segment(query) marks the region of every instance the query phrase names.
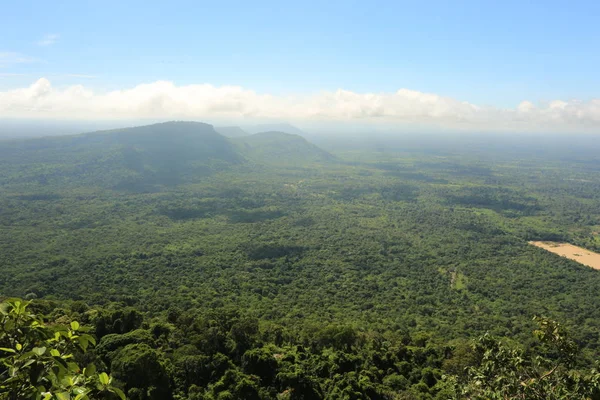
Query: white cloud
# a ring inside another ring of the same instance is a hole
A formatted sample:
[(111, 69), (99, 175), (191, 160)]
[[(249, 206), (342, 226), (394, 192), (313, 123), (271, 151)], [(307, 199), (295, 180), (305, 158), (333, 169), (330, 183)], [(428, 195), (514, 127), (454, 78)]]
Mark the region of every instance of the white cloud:
[(59, 39), (60, 35), (58, 34), (45, 34), (42, 39), (41, 39), (36, 43), (40, 46), (49, 46), (55, 44), (58, 39)]
[(278, 96), (260, 93), (238, 86), (215, 86), (208, 84), (177, 86), (171, 82), (159, 81), (112, 92), (96, 92), (81, 85), (59, 88), (53, 87), (48, 79), (42, 78), (30, 86), (0, 93), (0, 117), (86, 119), (117, 119), (148, 118), (212, 120), (284, 120), (298, 122), (341, 122), (428, 127), (450, 129), (536, 131), (560, 130), (572, 132), (596, 130), (600, 129), (600, 99), (584, 102), (575, 100), (565, 101), (558, 100), (546, 103), (535, 104), (525, 100), (513, 109), (483, 107), (467, 102), (434, 94), (404, 89), (389, 93), (358, 93), (345, 90), (325, 91), (308, 96)]
[(5, 67), (11, 66), (16, 64), (29, 63), (37, 61), (36, 59), (17, 53), (13, 52), (0, 52), (0, 68)]

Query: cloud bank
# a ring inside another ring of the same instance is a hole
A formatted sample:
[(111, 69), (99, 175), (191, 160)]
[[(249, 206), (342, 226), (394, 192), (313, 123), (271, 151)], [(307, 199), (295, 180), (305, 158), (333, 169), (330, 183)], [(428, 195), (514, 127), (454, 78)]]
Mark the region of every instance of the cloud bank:
[(76, 85), (64, 88), (55, 88), (47, 78), (41, 78), (28, 87), (0, 92), (0, 117), (24, 118), (85, 119), (120, 119), (147, 118), (248, 121), (257, 120), (283, 120), (295, 122), (335, 122), (441, 128), (445, 129), (589, 132), (600, 131), (600, 98), (585, 102), (576, 100), (563, 101), (559, 100), (537, 104), (525, 100), (512, 109), (485, 107), (447, 97), (405, 89), (387, 93), (357, 93), (345, 90), (319, 92), (308, 96), (278, 96), (260, 93), (238, 86), (215, 86), (208, 84), (200, 84), (177, 86), (171, 82), (161, 81), (139, 85), (128, 89), (106, 92), (96, 92), (81, 85)]

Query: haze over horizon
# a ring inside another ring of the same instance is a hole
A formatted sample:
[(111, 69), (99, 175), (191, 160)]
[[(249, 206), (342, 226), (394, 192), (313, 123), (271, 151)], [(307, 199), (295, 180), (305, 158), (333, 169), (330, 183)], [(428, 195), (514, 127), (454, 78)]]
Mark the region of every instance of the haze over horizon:
[(600, 82), (594, 79), (600, 58), (593, 50), (600, 35), (600, 27), (594, 22), (600, 6), (589, 0), (572, 4), (552, 2), (485, 4), (469, 0), (454, 6), (438, 0), (421, 5), (383, 1), (376, 4), (344, 2), (288, 4), (232, 2), (200, 6), (193, 2), (147, 3), (140, 2), (89, 4), (68, 1), (58, 4), (23, 2), (4, 5), (5, 16), (0, 32), (0, 118), (34, 120), (127, 121), (144, 119), (159, 120), (183, 119), (244, 125), (287, 121), (302, 128), (366, 130), (482, 131), (596, 133), (600, 127)]

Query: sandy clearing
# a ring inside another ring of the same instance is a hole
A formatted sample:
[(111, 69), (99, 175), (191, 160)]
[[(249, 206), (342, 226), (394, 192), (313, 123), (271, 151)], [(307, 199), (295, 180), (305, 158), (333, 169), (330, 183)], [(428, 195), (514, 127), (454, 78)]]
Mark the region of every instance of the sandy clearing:
[(539, 241), (531, 241), (528, 243), (556, 254), (570, 259), (592, 268), (600, 270), (600, 254), (588, 250), (583, 248), (566, 243)]

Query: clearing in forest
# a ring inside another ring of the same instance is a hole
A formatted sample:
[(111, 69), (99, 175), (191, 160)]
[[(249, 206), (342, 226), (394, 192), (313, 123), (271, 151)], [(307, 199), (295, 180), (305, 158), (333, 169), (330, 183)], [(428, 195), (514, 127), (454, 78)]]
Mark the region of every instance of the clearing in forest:
[(533, 245), (544, 249), (551, 252), (565, 257), (595, 269), (600, 269), (600, 254), (588, 250), (580, 247), (565, 243), (542, 241), (530, 241), (529, 243)]

